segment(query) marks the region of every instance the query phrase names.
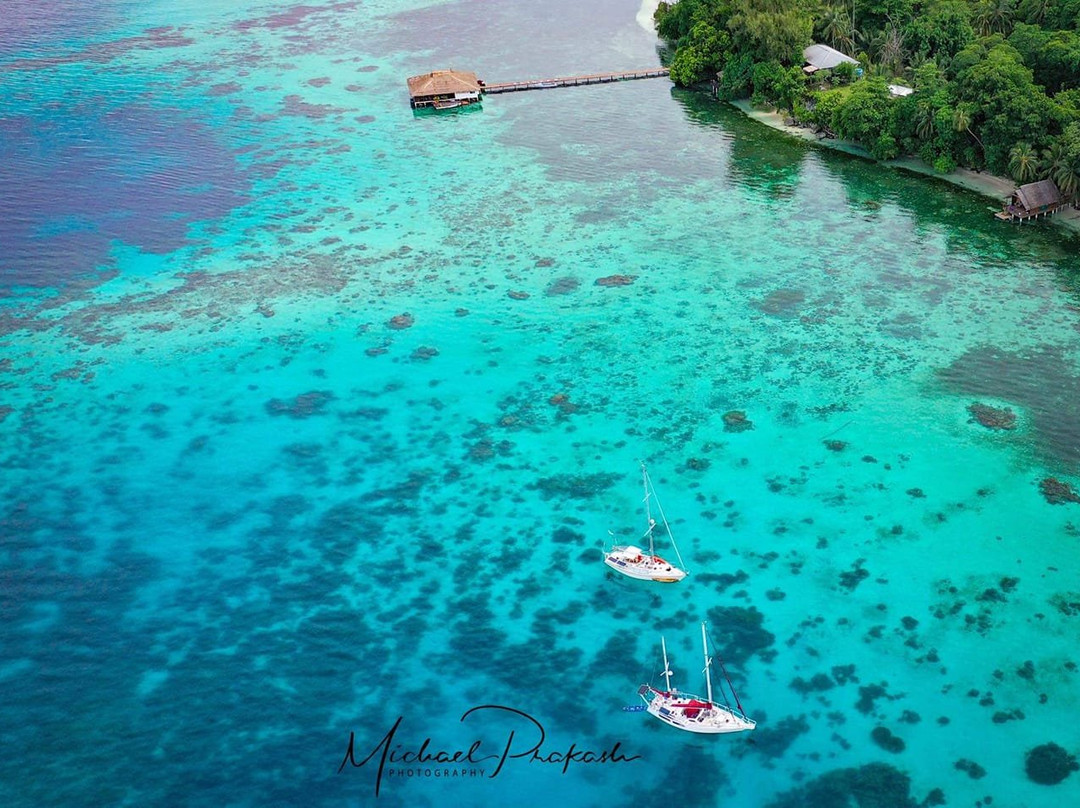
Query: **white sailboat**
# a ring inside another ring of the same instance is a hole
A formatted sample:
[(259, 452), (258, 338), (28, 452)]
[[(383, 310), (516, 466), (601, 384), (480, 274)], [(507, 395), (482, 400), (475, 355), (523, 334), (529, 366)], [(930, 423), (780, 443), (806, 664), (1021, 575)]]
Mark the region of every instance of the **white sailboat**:
[[(647, 526), (643, 539), (647, 539), (647, 551), (636, 545), (613, 546), (611, 550), (604, 549), (604, 563), (611, 568), (623, 574), (636, 579), (667, 583), (679, 582), (688, 574), (645, 467), (642, 462), (641, 466), (644, 490), (644, 498)], [(658, 556), (655, 551), (654, 531), (656, 527), (656, 520), (651, 516), (651, 500), (656, 500), (657, 510), (679, 563), (674, 564)]]
[(707, 691), (705, 698), (695, 695), (681, 692), (671, 687), (671, 673), (666, 650), (666, 644), (662, 636), (665, 685), (665, 690), (658, 690), (647, 684), (640, 687), (638, 692), (646, 705), (646, 712), (677, 729), (703, 734), (722, 734), (753, 730), (757, 723), (746, 715), (720, 660), (720, 666), (736, 704), (734, 708), (729, 703), (719, 704), (714, 701), (710, 670), (713, 661), (708, 652), (706, 625), (703, 621), (701, 625), (705, 665), (704, 669)]

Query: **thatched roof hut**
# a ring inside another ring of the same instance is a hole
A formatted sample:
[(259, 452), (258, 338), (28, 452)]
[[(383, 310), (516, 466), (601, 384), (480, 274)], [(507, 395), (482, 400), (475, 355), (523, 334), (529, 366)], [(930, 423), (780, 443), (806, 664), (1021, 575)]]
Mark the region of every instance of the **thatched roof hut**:
[(1012, 204), (1024, 212), (1034, 212), (1055, 207), (1061, 204), (1062, 198), (1059, 190), (1054, 182), (1050, 178), (1036, 182), (1022, 185), (1013, 192)]
[(1028, 219), (1053, 214), (1067, 206), (1069, 202), (1063, 198), (1056, 184), (1050, 178), (1036, 182), (1023, 185), (1016, 189), (1007, 201), (1002, 211), (996, 214), (998, 219), (1023, 222)]
[(438, 70), (430, 73), (411, 77), (407, 79), (411, 103), (414, 108), (420, 107), (449, 105), (458, 106), (462, 104), (473, 103), (480, 100), (481, 86), (474, 72), (450, 70)]

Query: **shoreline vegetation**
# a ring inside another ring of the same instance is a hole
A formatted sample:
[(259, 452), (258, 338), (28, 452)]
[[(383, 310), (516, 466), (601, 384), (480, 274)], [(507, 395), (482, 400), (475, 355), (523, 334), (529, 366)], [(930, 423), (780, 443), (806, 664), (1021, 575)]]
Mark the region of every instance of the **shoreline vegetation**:
[[(773, 128), (890, 166), (933, 177), (993, 198), (1002, 206), (1016, 188), (1038, 181), (1051, 181), (1056, 189), (1020, 202), (1038, 211), (1080, 198), (1080, 47), (1080, 0), (891, 0), (869, 5), (826, 0), (809, 4), (795, 0), (659, 0), (653, 18), (658, 36), (668, 45), (670, 76), (675, 85), (688, 88), (710, 83), (714, 96)], [(1046, 217), (1077, 231), (1075, 209), (1065, 208)], [(785, 124), (786, 118), (811, 128), (809, 132)]]
[[(1018, 187), (1017, 183), (1008, 178), (958, 167), (948, 174), (942, 174), (916, 157), (905, 157), (888, 160), (878, 160), (857, 143), (836, 138), (820, 137), (809, 128), (785, 123), (787, 117), (780, 110), (755, 108), (749, 99), (732, 99), (727, 102), (751, 118), (773, 129), (836, 151), (841, 151), (892, 168), (906, 171), (961, 187), (998, 202), (998, 207)], [(1053, 215), (1036, 221), (1040, 223), (1053, 223), (1080, 234), (1080, 210), (1068, 207)], [(1000, 222), (1004, 226), (1023, 226), (1016, 223)]]

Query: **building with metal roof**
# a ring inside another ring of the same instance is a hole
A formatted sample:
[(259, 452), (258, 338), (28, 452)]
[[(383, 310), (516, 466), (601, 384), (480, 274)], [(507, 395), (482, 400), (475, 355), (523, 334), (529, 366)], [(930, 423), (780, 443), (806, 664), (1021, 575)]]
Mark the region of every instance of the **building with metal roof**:
[(859, 64), (857, 60), (850, 57), (835, 49), (823, 44), (813, 44), (804, 49), (803, 53), (806, 64), (802, 69), (807, 73), (813, 73), (825, 69), (833, 69), (842, 63)]

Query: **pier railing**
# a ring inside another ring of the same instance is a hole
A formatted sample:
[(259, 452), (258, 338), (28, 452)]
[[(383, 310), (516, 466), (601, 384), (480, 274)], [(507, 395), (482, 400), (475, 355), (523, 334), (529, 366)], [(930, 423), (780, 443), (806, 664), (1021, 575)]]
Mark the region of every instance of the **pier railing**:
[(481, 81), (481, 87), (484, 94), (491, 94), (532, 90), (549, 89), (560, 87), (576, 86), (669, 76), (669, 68), (653, 68), (655, 69), (605, 73), (510, 82), (485, 83)]

